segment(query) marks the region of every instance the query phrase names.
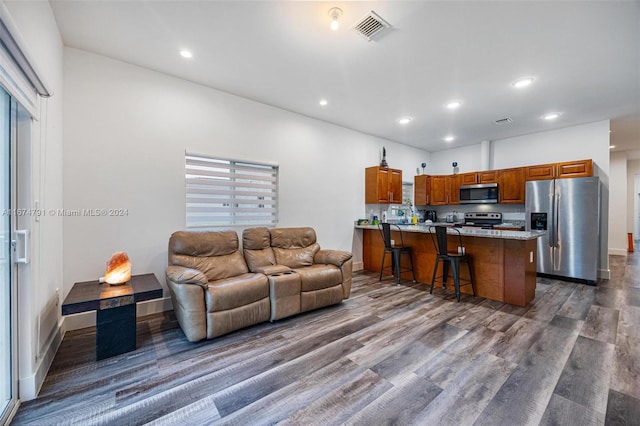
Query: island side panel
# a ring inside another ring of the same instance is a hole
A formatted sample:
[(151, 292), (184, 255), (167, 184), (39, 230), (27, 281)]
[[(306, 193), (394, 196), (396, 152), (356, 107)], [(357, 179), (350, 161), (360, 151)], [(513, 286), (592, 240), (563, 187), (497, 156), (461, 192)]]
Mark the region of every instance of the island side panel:
[(535, 298), (536, 280), (537, 250), (537, 239), (532, 240), (505, 240), (504, 262), (507, 266), (505, 269), (504, 292), (505, 296), (504, 301), (507, 303), (519, 306), (526, 306)]
[[(506, 240), (494, 238), (490, 238), (472, 237), (464, 236), (463, 241), (466, 251), (472, 258), (475, 280), (476, 295), (485, 298), (498, 301), (504, 301), (504, 281), (505, 273), (504, 250), (505, 252), (504, 244)], [(466, 265), (461, 265), (463, 279), (467, 279), (468, 275)], [(471, 286), (466, 286), (461, 288), (461, 292), (471, 293)], [(450, 245), (450, 250), (457, 250), (457, 245), (452, 247)]]

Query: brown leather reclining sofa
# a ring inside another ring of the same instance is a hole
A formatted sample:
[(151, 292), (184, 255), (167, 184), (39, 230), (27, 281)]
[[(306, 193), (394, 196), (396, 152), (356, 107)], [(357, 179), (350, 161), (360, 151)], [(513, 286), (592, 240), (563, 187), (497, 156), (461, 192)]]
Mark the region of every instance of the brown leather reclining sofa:
[(177, 319), (188, 340), (193, 342), (216, 337), (244, 327), (266, 321), (273, 321), (303, 312), (338, 303), (350, 296), (352, 276), (352, 254), (347, 252), (334, 250), (321, 250), (316, 241), (316, 233), (312, 227), (297, 228), (258, 228), (246, 229), (243, 233), (243, 252), (239, 250), (238, 235), (233, 231), (207, 232), (194, 232), (180, 231), (173, 233), (169, 241), (168, 262), (166, 277)]

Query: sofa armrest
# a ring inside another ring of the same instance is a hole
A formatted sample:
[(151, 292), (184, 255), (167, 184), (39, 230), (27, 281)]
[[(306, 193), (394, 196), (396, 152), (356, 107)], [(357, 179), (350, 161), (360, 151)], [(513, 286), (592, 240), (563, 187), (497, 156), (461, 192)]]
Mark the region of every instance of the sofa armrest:
[(340, 267), (346, 262), (352, 258), (352, 254), (349, 252), (337, 250), (319, 250), (314, 257), (314, 263), (321, 264), (331, 264)]
[(194, 342), (207, 338), (207, 319), (205, 303), (205, 294), (208, 284), (207, 277), (201, 272), (195, 269), (172, 265), (166, 268), (165, 274), (168, 288), (170, 292), (174, 311), (180, 325), (188, 340)]
[(171, 265), (166, 268), (166, 278), (171, 281), (177, 284), (195, 284), (200, 286), (206, 288), (208, 284), (208, 280), (206, 276), (202, 272), (198, 270), (175, 265)]

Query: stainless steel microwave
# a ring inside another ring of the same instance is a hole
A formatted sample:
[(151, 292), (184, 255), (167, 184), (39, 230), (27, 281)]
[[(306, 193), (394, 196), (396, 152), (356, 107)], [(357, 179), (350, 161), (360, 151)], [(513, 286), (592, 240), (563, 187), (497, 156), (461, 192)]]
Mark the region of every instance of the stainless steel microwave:
[(498, 183), (489, 183), (487, 184), (464, 185), (460, 186), (460, 204), (477, 204), (498, 203)]

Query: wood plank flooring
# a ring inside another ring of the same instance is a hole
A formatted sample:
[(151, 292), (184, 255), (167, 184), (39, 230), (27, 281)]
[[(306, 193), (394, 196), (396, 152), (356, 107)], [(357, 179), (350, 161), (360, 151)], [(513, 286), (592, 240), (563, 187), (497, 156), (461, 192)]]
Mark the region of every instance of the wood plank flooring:
[(375, 273), (355, 273), (351, 298), (341, 304), (272, 323), (261, 324), (209, 341), (191, 343), (186, 340), (171, 311), (138, 319), (137, 351), (95, 362), (95, 328), (72, 331), (65, 336), (38, 398), (21, 405), (12, 425), (221, 425), (331, 425), (335, 424), (372, 425), (640, 425), (640, 254), (627, 257), (611, 256), (612, 280), (599, 282), (597, 287), (539, 278), (534, 302), (527, 307), (520, 308), (467, 295), (457, 304), (453, 292), (438, 289), (430, 296), (427, 285), (404, 282), (397, 287), (391, 276), (379, 283)]

